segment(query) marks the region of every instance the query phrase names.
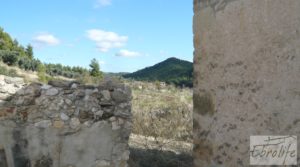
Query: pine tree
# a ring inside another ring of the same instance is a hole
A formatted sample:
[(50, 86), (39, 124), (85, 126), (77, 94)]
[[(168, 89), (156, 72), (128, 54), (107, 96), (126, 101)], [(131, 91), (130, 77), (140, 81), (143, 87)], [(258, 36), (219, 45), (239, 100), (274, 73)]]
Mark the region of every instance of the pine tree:
[(29, 44), (28, 46), (27, 44), (26, 51), (26, 55), (31, 59), (33, 59), (33, 47)]
[(103, 75), (101, 71), (100, 70), (100, 66), (98, 61), (94, 58), (93, 60), (92, 58), (90, 65), (89, 65), (91, 69), (90, 71), (90, 75), (94, 77), (97, 77), (102, 78)]

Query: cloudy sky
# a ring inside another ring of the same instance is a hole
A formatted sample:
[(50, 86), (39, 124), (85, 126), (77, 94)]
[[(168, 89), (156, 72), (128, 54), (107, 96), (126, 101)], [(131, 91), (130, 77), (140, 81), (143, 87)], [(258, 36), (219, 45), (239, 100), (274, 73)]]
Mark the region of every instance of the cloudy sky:
[(188, 1), (184, 0), (153, 0), (149, 1), (141, 0), (26, 0), (1, 0), (0, 25), (5, 31), (9, 33), (23, 45), (31, 44), (34, 46), (35, 56), (44, 62), (59, 63), (67, 65), (88, 67), (92, 58), (96, 58), (99, 62), (102, 70), (106, 72), (132, 72), (157, 63), (164, 60), (169, 57), (175, 57), (186, 60), (192, 61), (193, 46), (192, 39), (192, 0)]

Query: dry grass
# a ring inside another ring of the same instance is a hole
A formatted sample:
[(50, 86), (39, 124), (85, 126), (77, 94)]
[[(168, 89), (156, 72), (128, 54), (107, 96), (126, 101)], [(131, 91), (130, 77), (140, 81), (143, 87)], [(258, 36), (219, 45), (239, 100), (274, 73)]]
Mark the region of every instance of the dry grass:
[(131, 87), (133, 95), (132, 105), (133, 121), (133, 128), (129, 143), (131, 148), (130, 165), (133, 167), (182, 167), (192, 166), (192, 127), (193, 129), (192, 120), (192, 90), (187, 88), (183, 89), (177, 88), (173, 86), (156, 83), (152, 83), (131, 81), (126, 83)]
[(192, 90), (187, 88), (184, 89), (176, 88), (173, 86), (169, 86), (157, 87), (157, 84), (151, 83), (134, 82), (130, 85), (132, 89), (133, 95), (132, 105), (133, 121), (133, 133), (145, 136), (150, 136), (155, 138), (159, 138), (171, 139), (181, 141), (192, 141)]
[(23, 78), (24, 78), (25, 82), (33, 82), (38, 81), (38, 77), (36, 72), (29, 71), (25, 71), (17, 67), (13, 66), (9, 66), (4, 63), (0, 61), (0, 66), (1, 66), (9, 70), (12, 70), (16, 72), (17, 76), (19, 76)]

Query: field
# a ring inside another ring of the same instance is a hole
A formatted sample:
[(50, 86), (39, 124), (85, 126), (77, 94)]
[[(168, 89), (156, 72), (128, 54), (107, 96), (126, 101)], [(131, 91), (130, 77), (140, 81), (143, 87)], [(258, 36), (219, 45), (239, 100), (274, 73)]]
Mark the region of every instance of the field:
[(131, 148), (131, 158), (130, 163), (132, 167), (139, 167), (137, 166), (146, 167), (179, 167), (192, 166), (192, 155), (191, 157), (192, 147), (192, 90), (188, 88), (177, 88), (171, 85), (166, 85), (160, 82), (148, 83), (149, 82), (126, 81), (126, 84), (132, 88), (133, 98), (132, 102), (133, 124), (133, 128), (129, 143)]

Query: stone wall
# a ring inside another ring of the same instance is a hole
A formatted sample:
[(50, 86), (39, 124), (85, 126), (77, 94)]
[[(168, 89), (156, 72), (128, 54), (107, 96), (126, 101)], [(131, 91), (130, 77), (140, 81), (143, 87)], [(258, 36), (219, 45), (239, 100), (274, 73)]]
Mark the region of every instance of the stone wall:
[[(93, 86), (81, 85), (75, 82), (70, 82), (52, 81), (47, 85), (36, 83), (25, 85), (18, 79), (1, 76), (0, 80), (2, 97), (2, 104), (0, 110), (0, 166), (3, 167), (126, 167), (129, 154), (128, 141), (131, 129), (131, 90), (123, 85), (110, 82), (104, 83), (98, 86)], [(11, 87), (11, 91), (4, 91)]]
[(300, 57), (300, 0), (194, 0), (194, 19), (193, 23), (194, 39), (194, 144), (194, 165), (198, 167), (207, 166), (249, 166), (249, 139), (251, 135), (295, 135), (300, 136)]

